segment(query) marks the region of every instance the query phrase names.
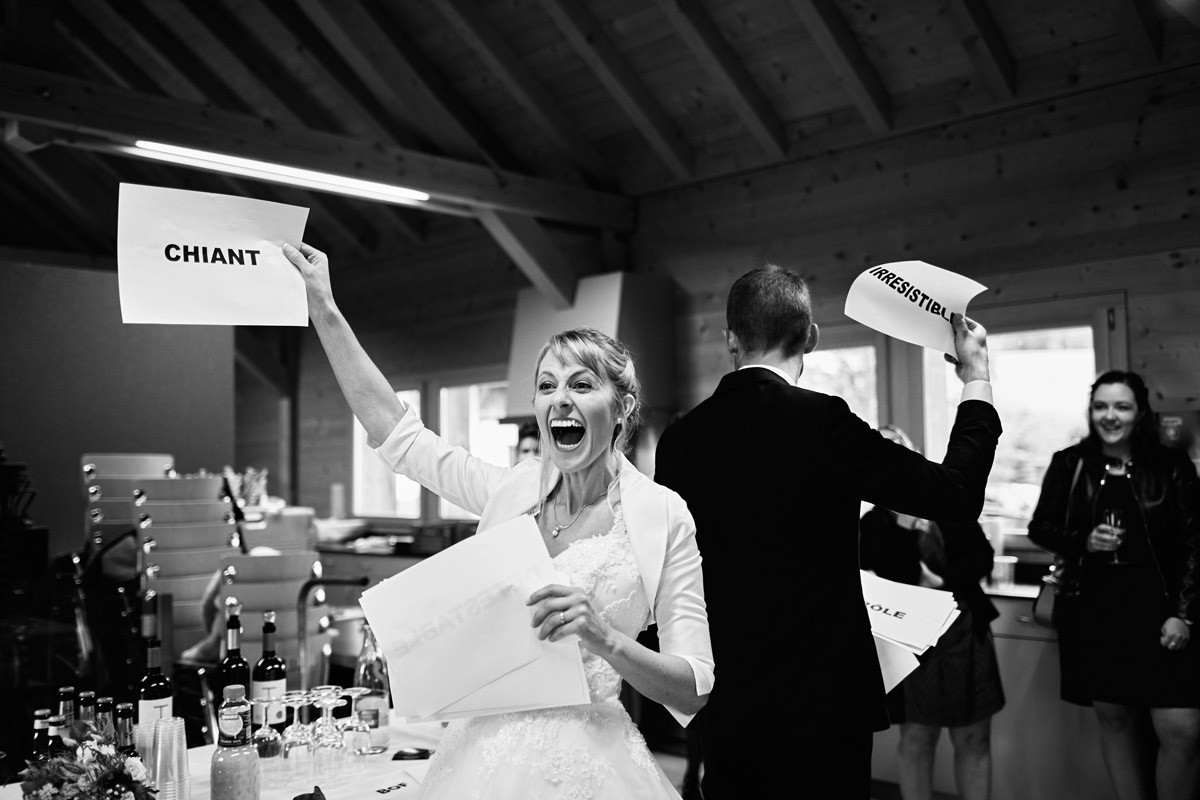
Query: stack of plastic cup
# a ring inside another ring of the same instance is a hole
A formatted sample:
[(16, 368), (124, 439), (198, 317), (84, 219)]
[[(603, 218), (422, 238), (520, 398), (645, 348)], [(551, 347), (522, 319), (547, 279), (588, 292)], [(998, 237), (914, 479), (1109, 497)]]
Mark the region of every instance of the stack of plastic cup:
[(183, 719), (178, 716), (156, 720), (154, 727), (153, 754), (153, 770), (154, 780), (158, 790), (156, 800), (190, 800), (190, 778), (187, 757), (187, 746)]

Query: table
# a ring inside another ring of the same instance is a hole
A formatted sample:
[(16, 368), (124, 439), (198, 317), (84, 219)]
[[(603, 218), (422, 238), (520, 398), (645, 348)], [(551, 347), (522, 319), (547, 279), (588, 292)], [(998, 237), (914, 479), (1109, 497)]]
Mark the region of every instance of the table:
[[(428, 768), (428, 760), (393, 760), (392, 756), (397, 749), (404, 747), (436, 748), (443, 729), (440, 723), (418, 723), (410, 725), (394, 720), (391, 725), (389, 748), (386, 753), (366, 757), (366, 768), (363, 772), (333, 780), (316, 780), (327, 798), (339, 800), (375, 798), (386, 795), (389, 800), (404, 800), (415, 797)], [(210, 764), (215, 744), (188, 749), (188, 762), (191, 779), (190, 800), (210, 800)], [(293, 786), (263, 781), (260, 785), (260, 800), (292, 800), (296, 795), (312, 791), (312, 786)], [(0, 800), (21, 800), (20, 785), (13, 783), (0, 788)]]

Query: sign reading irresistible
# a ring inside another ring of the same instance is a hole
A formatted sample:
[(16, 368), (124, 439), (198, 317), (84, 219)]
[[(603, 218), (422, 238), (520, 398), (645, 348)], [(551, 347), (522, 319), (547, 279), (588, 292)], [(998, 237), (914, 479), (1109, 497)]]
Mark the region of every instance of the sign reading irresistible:
[(898, 339), (953, 355), (955, 351), (950, 317), (951, 313), (965, 314), (968, 302), (987, 288), (974, 280), (920, 261), (906, 261), (880, 265), (863, 271), (853, 283), (847, 296), (845, 314), (871, 328)]
[(281, 253), (283, 243), (300, 243), (309, 211), (305, 208), (247, 198), (121, 183), (119, 191), (117, 251), (119, 289), (123, 321), (137, 323), (306, 326), (308, 321), (304, 284), (297, 270)]

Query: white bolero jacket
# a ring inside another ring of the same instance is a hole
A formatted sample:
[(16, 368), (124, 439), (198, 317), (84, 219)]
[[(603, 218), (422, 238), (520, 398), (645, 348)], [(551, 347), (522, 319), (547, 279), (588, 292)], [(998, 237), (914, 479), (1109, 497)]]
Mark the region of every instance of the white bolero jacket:
[[(714, 684), (714, 666), (703, 587), (701, 558), (695, 539), (695, 523), (682, 498), (672, 490), (657, 484), (638, 471), (623, 455), (618, 455), (620, 500), (635, 559), (651, 613), (649, 621), (658, 625), (659, 652), (680, 656), (691, 665), (698, 696), (710, 693)], [(393, 470), (408, 477), (464, 509), (480, 515), (479, 532), (529, 512), (542, 502), (561, 477), (556, 467), (535, 457), (508, 468), (486, 463), (427, 429), (411, 407), (376, 451)], [(668, 711), (684, 726), (693, 716), (668, 707)]]

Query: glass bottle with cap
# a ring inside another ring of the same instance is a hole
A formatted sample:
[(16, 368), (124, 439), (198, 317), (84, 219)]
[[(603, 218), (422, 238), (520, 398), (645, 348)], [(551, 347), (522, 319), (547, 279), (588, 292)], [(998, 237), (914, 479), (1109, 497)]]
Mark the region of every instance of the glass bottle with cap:
[(382, 752), (388, 745), (390, 734), (389, 712), (390, 708), (390, 693), (386, 663), (383, 654), (368, 623), (362, 622), (363, 642), (356, 664), (354, 686), (369, 688), (367, 693), (358, 698), (355, 707), (359, 716), (371, 729), (370, 737), (372, 752)]
[(33, 720), (33, 733), (29, 761), (34, 762), (43, 761), (48, 758), (49, 744), (49, 721), (51, 714), (51, 710), (47, 708), (35, 710)]
[(95, 691), (85, 690), (78, 693), (78, 719), (95, 723), (95, 717), (96, 695)]
[(107, 741), (115, 741), (114, 701), (112, 697), (104, 696), (96, 699), (95, 714), (95, 722), (98, 733)]
[(75, 712), (76, 707), (75, 690), (75, 686), (63, 686), (58, 689), (59, 706), (58, 713), (64, 717), (66, 725), (69, 726), (74, 721), (76, 713)]
[(48, 758), (53, 758), (65, 752), (67, 748), (64, 742), (61, 733), (68, 729), (68, 724), (65, 720), (64, 716), (60, 714), (53, 714), (48, 719), (48, 729), (47, 754)]
[(134, 712), (132, 703), (125, 702), (116, 704), (115, 717), (116, 746), (119, 752), (129, 757), (139, 757), (134, 738)]

